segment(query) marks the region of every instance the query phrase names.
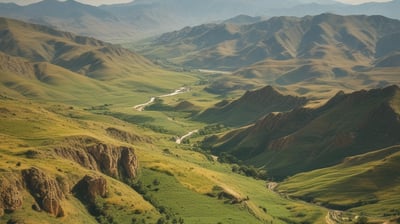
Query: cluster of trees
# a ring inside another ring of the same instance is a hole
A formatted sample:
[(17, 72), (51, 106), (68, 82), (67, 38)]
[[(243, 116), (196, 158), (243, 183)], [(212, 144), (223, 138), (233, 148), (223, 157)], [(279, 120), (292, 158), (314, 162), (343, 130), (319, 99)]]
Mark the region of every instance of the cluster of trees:
[(204, 135), (208, 135), (216, 133), (220, 133), (220, 132), (228, 130), (228, 129), (225, 125), (221, 124), (213, 124), (215, 125), (210, 125), (203, 128), (198, 131), (198, 134), (204, 136)]
[(228, 153), (224, 152), (219, 155), (218, 160), (219, 162), (224, 163), (228, 163), (233, 164), (232, 167), (232, 172), (240, 174), (257, 179), (262, 179), (264, 180), (268, 178), (266, 169), (261, 168), (257, 168), (252, 165), (244, 165), (242, 161), (237, 159), (236, 157)]
[(232, 166), (232, 172), (233, 172), (257, 179), (261, 179), (265, 180), (268, 178), (266, 170), (261, 168), (257, 168), (252, 165), (248, 166), (244, 165), (240, 165), (234, 164)]

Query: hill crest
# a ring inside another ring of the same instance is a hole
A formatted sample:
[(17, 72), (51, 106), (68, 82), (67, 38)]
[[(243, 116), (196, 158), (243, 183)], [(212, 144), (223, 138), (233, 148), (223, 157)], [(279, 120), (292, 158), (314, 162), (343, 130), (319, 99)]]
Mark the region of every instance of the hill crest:
[(349, 94), (338, 94), (323, 106), (315, 109), (305, 108), (296, 109), (287, 113), (270, 114), (250, 127), (229, 133), (213, 143), (215, 153), (227, 152), (250, 164), (266, 167), (271, 175), (280, 178), (300, 172), (333, 165), (339, 163), (346, 157), (356, 155), (399, 144), (400, 120), (395, 108), (399, 102), (395, 101), (400, 95), (400, 90), (398, 86), (391, 86), (386, 88), (367, 91), (360, 91)]
[[(144, 68), (154, 66), (151, 62), (127, 49), (88, 37), (80, 36), (67, 32), (59, 31), (45, 26), (27, 23), (15, 20), (0, 18), (0, 51), (16, 57), (22, 57), (35, 62), (48, 62), (65, 68), (72, 71), (99, 79), (112, 79), (113, 77), (109, 75), (105, 75), (109, 70), (113, 69), (112, 75), (117, 76), (126, 75), (130, 69), (126, 67), (142, 67)], [(23, 34), (29, 33), (28, 36)]]
[(288, 111), (302, 106), (306, 104), (307, 100), (306, 98), (287, 95), (283, 95), (271, 86), (266, 86), (260, 89), (252, 91), (246, 91), (244, 95), (238, 99), (228, 103), (226, 102), (218, 102), (213, 108), (209, 108), (196, 117), (196, 119), (212, 123), (216, 122), (231, 126), (231, 125), (236, 126), (245, 125), (251, 123), (272, 112), (281, 112)]

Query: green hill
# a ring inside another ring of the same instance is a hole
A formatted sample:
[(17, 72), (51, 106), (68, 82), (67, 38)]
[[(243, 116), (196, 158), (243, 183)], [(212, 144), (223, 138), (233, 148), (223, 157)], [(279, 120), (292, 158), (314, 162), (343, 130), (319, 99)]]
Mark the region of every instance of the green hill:
[(270, 114), (250, 127), (245, 128), (220, 136), (218, 140), (214, 139), (212, 151), (217, 154), (227, 152), (246, 163), (266, 168), (271, 176), (282, 178), (301, 172), (329, 166), (340, 163), (346, 157), (368, 152), (398, 144), (400, 129), (398, 108), (399, 102), (399, 87), (391, 86), (384, 89), (378, 89), (367, 91), (360, 91), (349, 94), (339, 93), (323, 106), (315, 109), (301, 108), (286, 113)]
[(211, 123), (219, 123), (232, 126), (241, 126), (252, 123), (271, 112), (282, 112), (291, 110), (304, 105), (308, 100), (304, 98), (291, 96), (287, 95), (288, 96), (283, 95), (270, 86), (268, 86), (261, 89), (253, 91), (248, 91), (240, 98), (231, 102), (220, 102), (213, 107), (205, 110), (194, 119)]
[(335, 166), (296, 175), (289, 178), (279, 185), (278, 191), (293, 197), (301, 198), (308, 201), (341, 210), (362, 211), (382, 217), (395, 216), (399, 211), (393, 211), (392, 206), (399, 202), (399, 180), (397, 170), (399, 169), (400, 149), (398, 145), (388, 148), (364, 154), (346, 158), (339, 164)]
[[(12, 56), (23, 57), (35, 62), (48, 62), (65, 68), (72, 71), (99, 79), (112, 79), (116, 76), (126, 76), (135, 69), (144, 68), (148, 69), (154, 65), (144, 58), (127, 50), (95, 39), (76, 35), (70, 33), (58, 31), (48, 27), (26, 23), (14, 20), (1, 18), (0, 21), (1, 39), (0, 46), (1, 51)], [(112, 72), (113, 76), (108, 77), (103, 74), (110, 73)]]
[[(127, 98), (132, 98), (131, 94), (136, 93), (144, 98), (133, 99), (132, 104), (142, 102), (153, 94), (160, 94), (169, 92), (171, 88), (174, 88), (196, 80), (185, 74), (167, 71), (155, 65), (143, 57), (133, 52), (120, 47), (91, 38), (76, 35), (71, 33), (58, 31), (48, 27), (26, 23), (14, 20), (1, 18), (0, 23), (1, 36), (0, 43), (0, 51), (5, 64), (3, 68), (2, 83), (6, 88), (23, 95), (29, 94), (33, 97), (38, 99), (42, 97), (47, 100), (52, 99), (69, 101), (74, 98), (79, 99), (80, 103), (95, 105), (97, 100), (103, 104), (110, 100), (127, 102)], [(105, 97), (102, 99), (93, 97), (94, 92)], [(16, 77), (13, 73), (20, 74)]]

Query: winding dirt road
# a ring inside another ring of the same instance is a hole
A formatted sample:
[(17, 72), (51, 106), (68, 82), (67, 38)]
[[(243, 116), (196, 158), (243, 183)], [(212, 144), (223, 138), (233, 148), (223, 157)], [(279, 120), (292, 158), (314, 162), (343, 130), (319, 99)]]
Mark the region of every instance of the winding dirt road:
[(182, 87), (169, 94), (162, 95), (155, 97), (151, 97), (149, 101), (145, 103), (137, 105), (136, 105), (132, 108), (138, 111), (144, 111), (145, 107), (153, 103), (157, 98), (161, 98), (173, 96), (184, 93), (189, 91), (189, 88), (185, 87)]
[[(132, 108), (138, 111), (144, 111), (145, 107), (152, 104), (157, 98), (161, 98), (174, 96), (180, 94), (191, 91), (190, 90), (190, 89), (186, 87), (182, 87), (178, 89), (171, 93), (162, 95), (155, 97), (151, 97), (149, 101), (145, 103), (137, 105), (136, 105)], [(198, 130), (195, 130), (191, 131), (181, 137), (178, 137), (175, 142), (178, 144), (181, 144), (184, 139), (189, 137), (194, 134), (198, 132)], [(170, 119), (169, 117), (168, 119)]]
[(198, 132), (198, 130), (193, 130), (195, 131), (191, 131), (185, 135), (181, 137), (176, 139), (176, 143), (179, 144), (181, 144), (184, 139), (189, 137), (194, 134)]

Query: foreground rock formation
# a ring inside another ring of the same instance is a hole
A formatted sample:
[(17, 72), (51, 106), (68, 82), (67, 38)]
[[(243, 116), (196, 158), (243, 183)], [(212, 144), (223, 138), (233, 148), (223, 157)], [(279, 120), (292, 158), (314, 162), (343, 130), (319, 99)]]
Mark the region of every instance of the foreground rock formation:
[(57, 217), (61, 217), (64, 216), (64, 211), (61, 205), (61, 200), (65, 199), (64, 194), (61, 189), (57, 181), (48, 175), (38, 168), (33, 167), (22, 171), (22, 175), (25, 182), (27, 188), (31, 194), (35, 199), (41, 209)]
[(64, 158), (75, 162), (86, 168), (93, 170), (99, 171), (107, 175), (121, 180), (130, 179), (136, 178), (137, 174), (138, 166), (138, 161), (133, 149), (128, 147), (122, 146), (116, 146), (99, 143), (88, 146), (76, 144), (76, 145), (64, 147), (60, 147), (55, 149), (56, 154)]

